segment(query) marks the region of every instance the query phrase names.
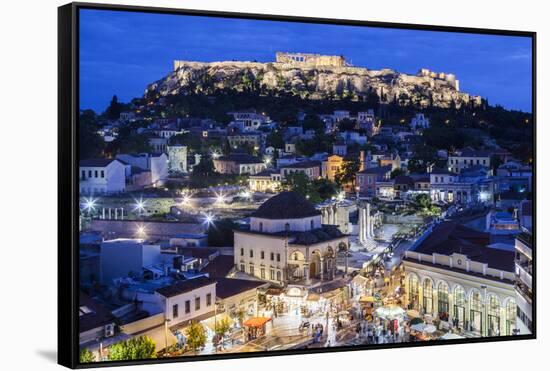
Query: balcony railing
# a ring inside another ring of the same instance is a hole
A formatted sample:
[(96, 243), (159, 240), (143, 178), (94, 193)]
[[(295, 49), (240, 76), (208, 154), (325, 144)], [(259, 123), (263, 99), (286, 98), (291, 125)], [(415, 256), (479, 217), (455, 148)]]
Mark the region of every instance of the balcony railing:
[(515, 289), (515, 291), (531, 305), (532, 305), (532, 293), (530, 289), (525, 285), (519, 282), (516, 282)]
[(532, 248), (532, 235), (529, 233), (525, 232), (521, 232), (515, 237), (529, 248)]

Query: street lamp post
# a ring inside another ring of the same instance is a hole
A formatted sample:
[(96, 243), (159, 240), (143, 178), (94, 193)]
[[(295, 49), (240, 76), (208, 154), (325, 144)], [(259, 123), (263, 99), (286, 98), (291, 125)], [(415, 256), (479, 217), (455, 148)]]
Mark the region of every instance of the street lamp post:
[[(218, 303), (219, 302), (215, 301), (214, 306), (215, 315), (214, 316), (214, 336), (218, 335), (217, 334), (217, 315)], [(216, 354), (218, 350), (217, 344), (214, 344), (215, 348), (215, 349)]]
[(171, 320), (169, 319), (165, 319), (165, 353), (167, 353), (168, 345), (168, 324)]

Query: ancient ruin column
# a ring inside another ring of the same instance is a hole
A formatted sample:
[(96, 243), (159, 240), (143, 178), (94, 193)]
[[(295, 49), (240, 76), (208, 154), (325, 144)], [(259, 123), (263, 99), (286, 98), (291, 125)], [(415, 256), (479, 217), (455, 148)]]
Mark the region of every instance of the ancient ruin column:
[(324, 278), (324, 258), (322, 257), (320, 257), (320, 279), (323, 280)]
[(361, 234), (363, 242), (364, 243), (366, 243), (367, 239), (367, 232), (368, 220), (366, 208), (364, 206), (362, 207), (361, 208), (362, 221), (361, 230)]
[(371, 226), (372, 222), (370, 212), (370, 205), (368, 202), (366, 205), (366, 238), (368, 239), (372, 238), (371, 231)]
[(375, 222), (374, 218), (371, 217), (370, 220), (370, 229), (369, 234), (370, 232), (370, 238), (373, 239), (375, 235), (374, 232)]
[(364, 220), (363, 213), (363, 209), (358, 205), (357, 204), (358, 216), (358, 236), (359, 242), (362, 244), (364, 242), (363, 233), (363, 218)]
[(304, 264), (305, 276), (306, 284), (310, 284), (310, 276), (309, 263), (307, 260)]

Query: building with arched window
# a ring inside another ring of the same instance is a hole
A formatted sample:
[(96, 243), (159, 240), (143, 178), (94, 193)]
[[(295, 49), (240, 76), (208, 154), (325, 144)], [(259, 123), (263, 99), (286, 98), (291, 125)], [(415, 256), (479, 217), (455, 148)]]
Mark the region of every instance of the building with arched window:
[(452, 222), (445, 222), (434, 228), (433, 233), (412, 251), (407, 251), (403, 260), (403, 267), (405, 275), (405, 298), (409, 307), (422, 313), (429, 314), (452, 327), (458, 328), (472, 336), (495, 336), (514, 335), (516, 327), (516, 303), (514, 263), (514, 251), (489, 247), (489, 235)]
[[(240, 230), (234, 232), (234, 252), (235, 266), (239, 269), (249, 267), (243, 272), (259, 279), (283, 285), (293, 284), (305, 287), (310, 285), (314, 282), (330, 280), (336, 276), (339, 253), (348, 249), (348, 237), (341, 232), (337, 226), (321, 224), (321, 212), (302, 196), (293, 192), (283, 192), (266, 201), (251, 215), (250, 230)], [(347, 261), (347, 254), (342, 254), (346, 256), (342, 261)], [(242, 251), (249, 252), (243, 255)], [(348, 270), (346, 266), (342, 270)]]

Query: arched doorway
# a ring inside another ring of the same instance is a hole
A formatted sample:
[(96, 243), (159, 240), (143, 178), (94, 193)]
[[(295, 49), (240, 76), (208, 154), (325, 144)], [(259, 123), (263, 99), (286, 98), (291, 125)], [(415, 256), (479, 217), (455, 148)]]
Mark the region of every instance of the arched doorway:
[(448, 285), (444, 282), (439, 282), (437, 291), (438, 307), (438, 317), (444, 321), (448, 321), (449, 317), (449, 289)]
[(311, 256), (309, 267), (310, 271), (310, 278), (319, 278), (322, 267), (321, 266), (321, 256), (319, 251), (314, 251)]
[(480, 291), (475, 290), (471, 292), (470, 307), (470, 330), (475, 333), (481, 334), (483, 330), (483, 321), (482, 317), (483, 305)]
[(317, 263), (313, 261), (311, 263), (310, 261), (309, 267), (310, 273), (309, 271), (310, 278), (316, 278), (317, 274), (316, 275), (317, 269)]
[(408, 294), (409, 308), (416, 308), (418, 307), (419, 285), (418, 278), (415, 274), (411, 274), (409, 275), (408, 284)]
[(459, 327), (464, 327), (465, 317), (465, 310), (466, 298), (465, 300), (466, 294), (464, 288), (461, 286), (457, 286), (454, 291), (454, 304), (453, 317), (455, 324)]
[(424, 312), (428, 314), (432, 314), (433, 312), (433, 286), (432, 282), (429, 278), (425, 278), (423, 284), (423, 295), (422, 304)]
[(300, 251), (295, 251), (290, 254), (290, 258), (288, 262), (289, 274), (290, 278), (295, 279), (303, 279), (306, 273), (303, 268), (305, 263), (305, 258), (304, 254)]
[(500, 302), (498, 298), (495, 294), (490, 294), (488, 298), (488, 313), (487, 311), (488, 317), (488, 336), (500, 336)]

